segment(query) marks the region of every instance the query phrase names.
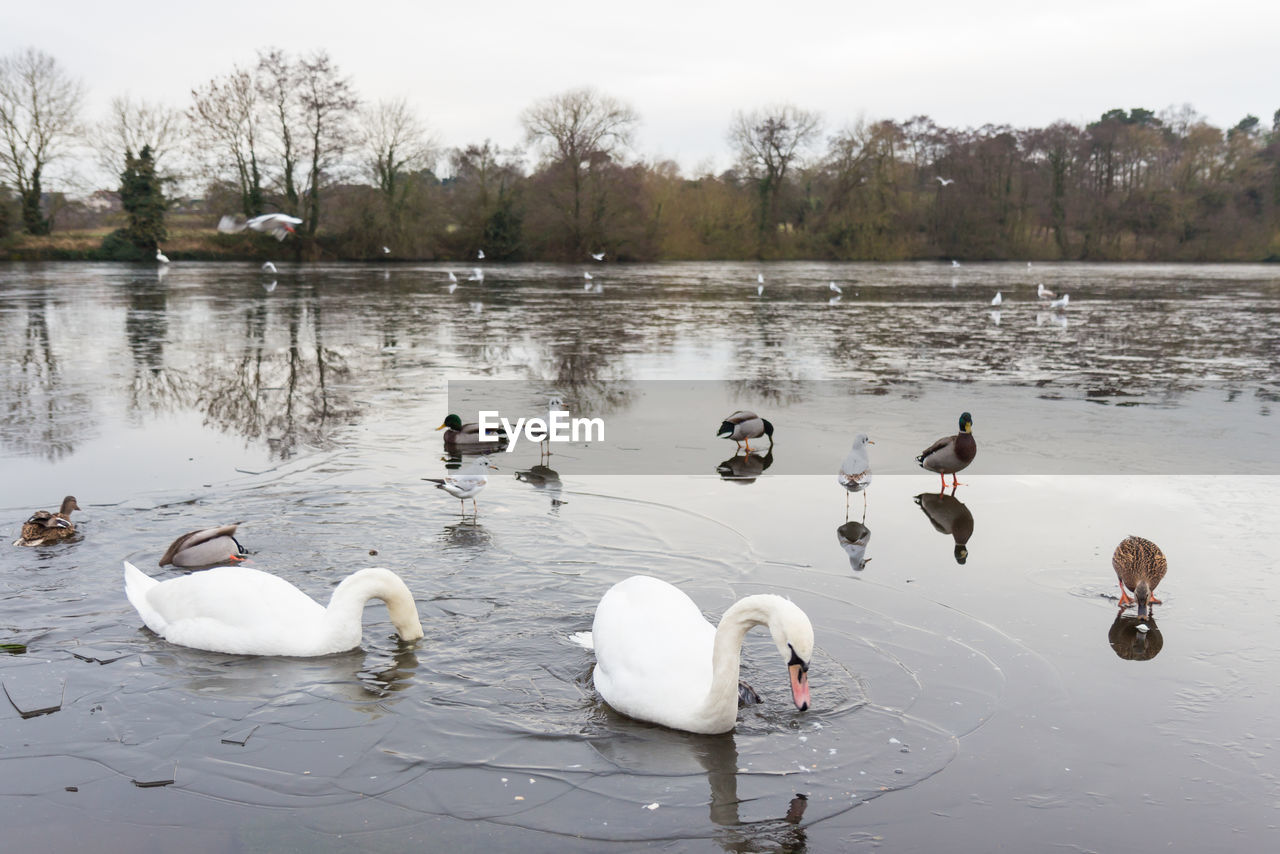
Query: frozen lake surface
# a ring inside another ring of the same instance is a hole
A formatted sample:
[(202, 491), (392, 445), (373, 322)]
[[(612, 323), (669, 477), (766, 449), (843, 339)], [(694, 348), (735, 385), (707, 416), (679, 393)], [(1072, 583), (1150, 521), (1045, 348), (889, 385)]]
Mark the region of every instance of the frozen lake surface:
[[(1277, 757), (1280, 465), (1274, 409), (1280, 399), (1280, 269), (1250, 266), (693, 264), (493, 267), (450, 292), (444, 266), (287, 267), (268, 278), (251, 265), (175, 264), (161, 277), (152, 266), (54, 264), (0, 267), (0, 505), (12, 539), (29, 512), (78, 496), (77, 538), (54, 547), (0, 549), (1, 642), (26, 648), (0, 657), (0, 812), (13, 850), (67, 850), (92, 833), (121, 849), (254, 850), (507, 850), (852, 851), (1271, 850), (1280, 839)], [(640, 572), (680, 585), (714, 621), (738, 597), (767, 590), (791, 596), (811, 617), (816, 635), (811, 711), (796, 712), (767, 631), (748, 634), (742, 675), (763, 695), (730, 736), (690, 736), (630, 721), (602, 706), (591, 686), (592, 655), (571, 643), (609, 585)], [(236, 520), (253, 564), (325, 601), (339, 579), (362, 566), (385, 566), (403, 576), (417, 599), (427, 637), (401, 644), (379, 602), (368, 607), (361, 650), (309, 660), (231, 656), (174, 647), (147, 631), (123, 595), (122, 559), (159, 578), (158, 557), (179, 533)], [(428, 482), (446, 469), (438, 425), (451, 410), (469, 420), (492, 399), (524, 416), (542, 413), (551, 394), (608, 424), (606, 441), (558, 444), (548, 462), (527, 442), (498, 458), (475, 519)], [(1118, 614), (1111, 550), (1130, 533), (1155, 540), (1171, 562), (1148, 633)], [(979, 455), (953, 495), (913, 457), (972, 411)], [(714, 436), (720, 419), (737, 407), (757, 409), (776, 425), (776, 447), (748, 459)], [(873, 485), (848, 505), (834, 474), (857, 431), (872, 436)], [(1038, 283), (1072, 298), (1063, 314), (1035, 298)]]

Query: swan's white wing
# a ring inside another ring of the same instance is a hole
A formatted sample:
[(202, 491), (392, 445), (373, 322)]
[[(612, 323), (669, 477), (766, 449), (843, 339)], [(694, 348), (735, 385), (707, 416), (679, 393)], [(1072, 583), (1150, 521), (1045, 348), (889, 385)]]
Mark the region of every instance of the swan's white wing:
[(146, 591), (146, 603), (162, 621), (162, 629), (156, 629), (144, 618), (146, 623), (170, 642), (201, 649), (232, 653), (293, 655), (306, 654), (321, 629), (325, 608), (285, 580), (249, 567), (220, 567), (156, 584)]
[(597, 660), (593, 681), (602, 698), (617, 711), (632, 717), (653, 721), (678, 728), (689, 728), (690, 715), (704, 701), (712, 679), (711, 657), (715, 631), (689, 597), (670, 584), (650, 577), (635, 576), (614, 586), (603, 597), (597, 609), (591, 634)]

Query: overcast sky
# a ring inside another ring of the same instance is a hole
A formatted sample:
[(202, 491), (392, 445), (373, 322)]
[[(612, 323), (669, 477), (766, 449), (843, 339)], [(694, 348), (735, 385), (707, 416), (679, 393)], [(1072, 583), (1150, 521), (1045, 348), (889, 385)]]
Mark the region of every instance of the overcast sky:
[(707, 163), (719, 169), (731, 162), (725, 133), (733, 111), (786, 101), (822, 113), (827, 132), (859, 120), (928, 115), (945, 126), (1042, 126), (1058, 119), (1085, 123), (1111, 107), (1162, 109), (1187, 102), (1218, 126), (1229, 126), (1251, 112), (1268, 125), (1280, 102), (1280, 3), (1275, 0), (1084, 0), (1076, 3), (1030, 4), (1020, 0), (912, 0), (908, 2), (698, 2), (694, 0), (516, 2), (493, 0), (452, 4), (387, 0), (366, 3), (119, 0), (116, 4), (78, 0), (8, 1), (0, 25), (0, 55), (31, 45), (49, 53), (86, 84), (89, 117), (101, 115), (112, 96), (126, 94), (186, 107), (191, 88), (240, 65), (252, 66), (261, 47), (278, 46), (292, 53), (326, 49), (367, 100), (404, 96), (447, 147), (491, 139), (505, 147), (522, 141), (518, 114), (535, 99), (587, 84), (631, 104), (642, 118), (634, 150), (640, 156), (674, 158), (687, 172)]

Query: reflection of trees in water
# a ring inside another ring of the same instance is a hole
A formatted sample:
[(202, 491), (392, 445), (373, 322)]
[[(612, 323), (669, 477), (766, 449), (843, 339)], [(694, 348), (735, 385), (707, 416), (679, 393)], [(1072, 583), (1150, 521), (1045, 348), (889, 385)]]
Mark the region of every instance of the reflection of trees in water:
[(71, 455), (79, 441), (93, 428), (92, 401), (87, 393), (64, 387), (61, 369), (51, 344), (47, 316), (49, 304), (42, 295), (33, 298), (27, 306), (11, 313), (15, 329), (5, 331), (0, 346), (0, 385), (6, 392), (0, 411), (0, 442), (24, 454), (38, 455), (52, 461)]
[(326, 447), (331, 429), (351, 422), (357, 413), (348, 390), (331, 388), (331, 379), (348, 373), (347, 361), (340, 353), (323, 345), (323, 313), (311, 290), (295, 289), (288, 299), (275, 301), (285, 311), (288, 345), (281, 349), (268, 348), (270, 320), (267, 304), (261, 300), (244, 314), (243, 348), (223, 362), (213, 361), (204, 377), (197, 382), (196, 404), (204, 411), (206, 422), (225, 430), (232, 430), (248, 440), (265, 439), (274, 458), (288, 459), (303, 445)]
[(124, 328), (126, 340), (134, 363), (129, 390), (129, 410), (169, 411), (189, 407), (194, 390), (191, 378), (187, 373), (167, 367), (164, 360), (165, 344), (168, 333), (168, 310), (167, 289), (160, 280), (147, 279), (130, 281)]

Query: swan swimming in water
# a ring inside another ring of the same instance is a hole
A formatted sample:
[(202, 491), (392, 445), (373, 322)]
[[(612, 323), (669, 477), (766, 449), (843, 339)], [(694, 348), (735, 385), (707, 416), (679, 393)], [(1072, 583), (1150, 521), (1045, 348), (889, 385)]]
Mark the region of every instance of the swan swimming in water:
[(634, 576), (613, 586), (603, 596), (597, 608), (588, 644), (597, 655), (593, 678), (596, 689), (607, 704), (624, 715), (684, 731), (709, 734), (728, 732), (736, 726), (739, 694), (739, 668), (743, 638), (750, 627), (766, 625), (789, 670), (792, 699), (797, 709), (807, 710), (811, 702), (807, 674), (813, 651), (813, 628), (806, 614), (790, 600), (771, 594), (752, 595), (739, 600), (725, 612), (716, 628), (706, 621), (697, 605), (677, 587), (650, 576)]
[(401, 639), (411, 642), (424, 636), (415, 602), (405, 583), (390, 570), (379, 568), (362, 569), (345, 578), (335, 589), (326, 608), (288, 582), (276, 576), (244, 566), (225, 566), (157, 582), (126, 561), (124, 570), (126, 595), (148, 628), (171, 643), (211, 651), (238, 654), (289, 656), (321, 656), (357, 648), (362, 638), (362, 617), (366, 602), (373, 597), (386, 602), (392, 623)]

